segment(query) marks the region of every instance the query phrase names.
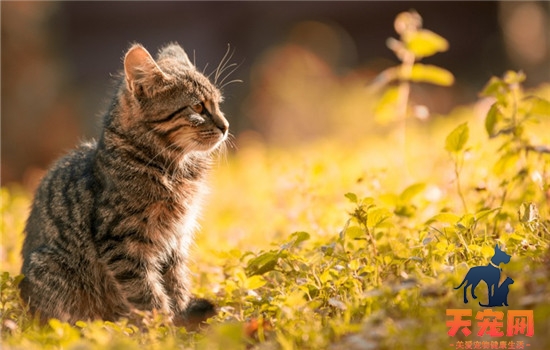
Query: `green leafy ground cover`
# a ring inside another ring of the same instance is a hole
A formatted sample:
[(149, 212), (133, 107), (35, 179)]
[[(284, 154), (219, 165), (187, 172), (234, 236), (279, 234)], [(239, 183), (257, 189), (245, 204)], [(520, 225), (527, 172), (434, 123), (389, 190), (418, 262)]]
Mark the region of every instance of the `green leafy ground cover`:
[[(354, 141), (329, 138), (289, 149), (268, 147), (250, 133), (238, 138), (239, 149), (220, 161), (212, 173), (211, 190), (191, 263), (195, 294), (215, 301), (220, 310), (204, 329), (192, 333), (169, 324), (160, 315), (144, 314), (146, 330), (126, 322), (81, 321), (73, 326), (52, 319), (47, 326), (39, 327), (27, 314), (17, 295), (23, 227), (31, 196), (26, 190), (15, 187), (1, 189), (1, 332), (3, 349), (445, 349), (458, 340), (492, 340), (486, 337), (448, 336), (446, 309), (463, 309), (462, 291), (454, 290), (471, 266), (487, 265), (497, 242), (513, 258), (502, 270), (515, 280), (509, 295), (509, 309), (534, 310), (535, 337), (498, 338), (529, 342), (531, 349), (550, 349), (550, 173), (550, 85), (524, 92), (521, 73), (510, 72), (492, 79), (481, 93), (480, 104), (456, 108), (451, 114), (427, 122), (400, 119), (402, 144), (398, 146), (391, 135), (371, 133)], [(382, 105), (378, 110), (399, 109), (401, 101), (385, 98), (390, 87), (383, 87), (378, 93)], [(418, 38), (402, 39), (414, 43), (431, 34), (424, 33)], [(437, 36), (436, 52), (444, 47)], [(466, 307), (478, 311), (477, 301)], [(477, 294), (484, 300), (482, 283)], [(479, 110), (484, 104), (488, 106), (480, 116)]]

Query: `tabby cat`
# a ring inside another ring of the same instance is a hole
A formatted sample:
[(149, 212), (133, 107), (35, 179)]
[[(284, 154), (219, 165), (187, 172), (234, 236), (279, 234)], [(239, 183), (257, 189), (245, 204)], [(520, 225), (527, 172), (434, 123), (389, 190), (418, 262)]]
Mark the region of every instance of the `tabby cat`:
[(155, 60), (142, 45), (134, 44), (125, 55), (123, 78), (109, 110), (105, 115), (101, 137), (98, 142), (84, 144), (57, 162), (44, 178), (37, 190), (25, 230), (26, 235), (22, 251), (23, 259), (22, 272), (25, 276), (20, 285), (21, 295), (31, 311), (43, 321), (53, 317), (70, 323), (93, 319), (112, 320), (133, 315), (135, 310), (155, 310), (167, 315), (175, 324), (182, 324), (201, 313), (207, 316), (213, 313), (213, 306), (208, 301), (192, 299), (189, 285), (188, 254), (205, 185), (205, 179), (213, 153), (227, 139), (228, 123), (219, 107), (222, 97), (220, 91), (195, 68), (182, 48), (173, 43), (160, 50)]

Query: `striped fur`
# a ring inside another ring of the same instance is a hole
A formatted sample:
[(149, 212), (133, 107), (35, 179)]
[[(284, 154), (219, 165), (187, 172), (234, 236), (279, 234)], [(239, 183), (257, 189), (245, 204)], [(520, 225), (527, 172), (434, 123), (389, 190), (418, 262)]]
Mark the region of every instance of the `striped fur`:
[(22, 273), (26, 276), (20, 285), (22, 298), (43, 322), (51, 317), (70, 322), (93, 319), (114, 320), (131, 315), (133, 310), (157, 310), (182, 323), (191, 300), (187, 266), (189, 246), (192, 240), (212, 153), (225, 141), (229, 125), (219, 108), (221, 93), (192, 64), (180, 45), (171, 44), (162, 49), (155, 60), (142, 46), (135, 44), (127, 52), (124, 62), (124, 78), (104, 119), (102, 135), (98, 142), (84, 144), (57, 162), (43, 179), (36, 193), (25, 231)]

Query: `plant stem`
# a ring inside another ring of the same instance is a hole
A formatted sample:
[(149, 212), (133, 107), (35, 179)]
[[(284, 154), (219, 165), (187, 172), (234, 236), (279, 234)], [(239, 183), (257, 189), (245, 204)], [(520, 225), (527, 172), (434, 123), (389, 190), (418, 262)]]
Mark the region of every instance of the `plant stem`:
[(456, 180), (457, 192), (461, 200), (464, 212), (464, 213), (468, 213), (468, 210), (465, 198), (461, 187), (460, 174), (462, 168), (462, 164), (459, 164), (458, 155), (454, 162), (454, 171)]
[(406, 156), (406, 128), (407, 114), (410, 92), (410, 83), (408, 79), (411, 75), (413, 66), (416, 58), (412, 52), (406, 52), (402, 58), (402, 63), (400, 67), (401, 72), (398, 76), (402, 77), (398, 88), (397, 109), (397, 121), (396, 134), (398, 145), (402, 155), (401, 160), (405, 175), (407, 175)]

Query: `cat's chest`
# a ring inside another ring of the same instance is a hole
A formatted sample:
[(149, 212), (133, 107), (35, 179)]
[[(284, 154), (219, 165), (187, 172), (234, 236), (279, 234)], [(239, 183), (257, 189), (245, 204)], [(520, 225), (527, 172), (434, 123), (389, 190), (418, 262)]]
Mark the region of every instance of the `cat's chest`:
[(186, 254), (189, 246), (193, 240), (194, 232), (197, 228), (197, 219), (200, 210), (198, 197), (196, 195), (192, 198), (185, 198), (186, 200), (175, 198), (156, 201), (148, 205), (143, 212), (144, 223), (143, 232), (145, 240), (144, 241), (149, 251), (148, 256), (152, 258), (160, 257), (173, 252), (181, 254)]
[(159, 200), (148, 205), (144, 208), (141, 214), (143, 218), (144, 226), (147, 235), (152, 239), (169, 234), (176, 234), (186, 230), (182, 226), (182, 224), (188, 216), (192, 214), (189, 206), (184, 204), (166, 200)]
[(142, 182), (142, 187), (133, 191), (123, 191), (117, 188), (115, 192), (120, 195), (115, 196), (107, 191), (102, 194), (106, 197), (104, 204), (99, 208), (98, 217), (105, 217), (98, 229), (106, 237), (114, 237), (109, 241), (118, 241), (120, 250), (138, 259), (147, 266), (165, 264), (174, 254), (186, 256), (193, 238), (193, 234), (197, 227), (197, 219), (200, 209), (201, 185), (188, 183), (183, 187), (177, 188), (171, 184), (171, 189), (155, 180), (154, 182)]

